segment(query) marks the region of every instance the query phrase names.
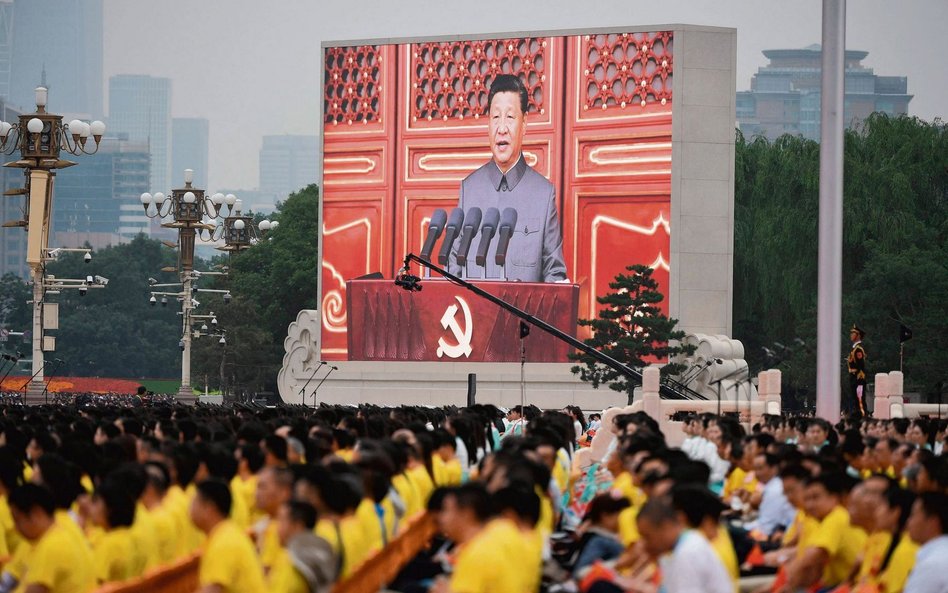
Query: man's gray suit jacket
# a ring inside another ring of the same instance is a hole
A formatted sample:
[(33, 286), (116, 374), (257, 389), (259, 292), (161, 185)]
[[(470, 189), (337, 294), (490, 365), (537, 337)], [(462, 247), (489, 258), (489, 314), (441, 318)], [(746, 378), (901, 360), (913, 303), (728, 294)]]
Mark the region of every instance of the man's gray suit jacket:
[[(492, 160), (470, 174), (462, 181), (458, 206), (466, 212), (472, 207), (479, 207), (483, 211), (495, 206), (502, 213), (505, 208), (512, 207), (518, 212), (516, 228), (508, 247), (506, 262), (506, 279), (511, 281), (542, 282), (566, 281), (567, 277), (563, 253), (563, 240), (556, 205), (554, 187), (550, 181), (528, 166), (522, 154), (517, 163), (504, 175)], [(469, 279), (504, 279), (504, 270), (495, 263), (499, 232), (493, 239), (488, 255), (486, 269), (475, 264), (475, 255), (482, 236), (478, 234), (472, 243), (464, 271), (456, 260), (457, 241), (452, 249), (449, 264), (449, 271)]]

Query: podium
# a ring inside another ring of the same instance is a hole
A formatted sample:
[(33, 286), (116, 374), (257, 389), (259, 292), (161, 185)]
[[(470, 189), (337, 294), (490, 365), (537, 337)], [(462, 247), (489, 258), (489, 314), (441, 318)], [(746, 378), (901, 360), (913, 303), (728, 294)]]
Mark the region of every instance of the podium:
[[(346, 282), (348, 360), (389, 361), (520, 362), (519, 319), (495, 304), (447, 280), (425, 279), (419, 292), (406, 291), (389, 280), (350, 280)], [(479, 287), (574, 337), (576, 333), (580, 285), (570, 284), (474, 281)], [(569, 345), (535, 328), (525, 340), (526, 360), (532, 362), (568, 362)]]

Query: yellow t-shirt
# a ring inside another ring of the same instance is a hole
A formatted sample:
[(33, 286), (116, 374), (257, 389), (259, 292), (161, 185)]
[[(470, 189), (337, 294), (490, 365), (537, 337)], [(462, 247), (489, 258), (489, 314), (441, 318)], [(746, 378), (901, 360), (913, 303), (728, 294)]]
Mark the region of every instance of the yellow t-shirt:
[(133, 544), (137, 552), (136, 557), (141, 564), (133, 568), (136, 576), (141, 574), (146, 570), (158, 566), (161, 562), (158, 534), (153, 515), (143, 504), (137, 503), (134, 520), (130, 530)]
[(438, 454), (432, 454), (432, 465), (433, 481), (436, 486), (443, 486), (447, 485), (445, 471), (445, 463)]
[(534, 559), (529, 559), (530, 566), (527, 566), (527, 559), (531, 553), (527, 539), (513, 523), (504, 519), (494, 519), (481, 532), (459, 549), (450, 583), (451, 593), (534, 593), (539, 584), (539, 565), (533, 566)]
[(443, 463), (445, 464), (446, 485), (450, 486), (454, 485), (458, 485), (462, 483), (463, 475), (463, 470), (460, 462), (457, 458), (453, 458)]
[(185, 556), (199, 549), (204, 543), (204, 535), (192, 522), (190, 516), (190, 507), (197, 488), (192, 484), (185, 491), (176, 485), (169, 488), (163, 504), (171, 514), (175, 521), (176, 557)]
[(269, 575), (268, 582), (269, 591), (276, 593), (310, 593), (309, 585), (292, 563), (288, 553), (284, 553), (273, 567)]
[(892, 534), (888, 532), (883, 531), (873, 533), (868, 536), (864, 550), (862, 560), (859, 571), (856, 578), (857, 582), (865, 582), (877, 574), (892, 539)]
[(726, 527), (721, 524), (714, 540), (710, 541), (712, 547), (726, 569), (733, 582), (735, 587), (735, 591), (738, 591), (740, 574), (739, 564), (733, 543)]
[[(280, 543), (276, 520), (270, 519), (263, 528), (262, 532), (259, 533), (257, 545), (259, 552), (261, 563), (266, 574), (279, 562), (286, 553)], [(234, 522), (234, 526), (241, 527)]]
[(406, 517), (412, 517), (423, 509), (416, 491), (412, 483), (406, 475), (404, 473), (396, 475), (392, 479), (392, 485), (405, 505), (406, 511), (405, 510)]
[(637, 526), (637, 517), (640, 507), (636, 506), (631, 506), (620, 511), (618, 519), (619, 529), (618, 533), (621, 542), (627, 547), (635, 543), (641, 538)]
[(413, 485), (415, 490), (418, 494), (419, 503), (421, 508), (425, 508), (429, 498), (434, 488), (434, 484), (424, 465), (420, 464), (412, 468), (406, 470), (406, 475)]
[(821, 585), (826, 586), (836, 586), (848, 578), (856, 562), (857, 558), (865, 546), (867, 535), (864, 530), (852, 527), (849, 520), (849, 515), (845, 508), (837, 505), (819, 524), (812, 537), (807, 537), (805, 544), (807, 548), (821, 548), (827, 552), (829, 560), (824, 570)]
[(50, 593), (87, 593), (95, 587), (96, 583), (94, 559), (89, 547), (83, 542), (77, 546), (75, 533), (58, 520), (49, 529), (35, 544), (29, 552), (24, 564), (20, 579), (23, 590), (32, 585), (41, 585), (46, 587)]
[[(913, 570), (919, 546), (906, 533), (900, 539), (886, 568), (873, 578), (872, 582), (878, 584), (885, 593), (899, 593), (904, 589), (909, 573)], [(880, 560), (880, 567), (882, 560), (884, 556)]]
[(629, 501), (632, 506), (639, 507), (645, 502), (646, 497), (640, 488), (634, 485), (632, 476), (627, 472), (621, 472), (615, 479), (612, 486), (612, 490), (619, 493)]
[(155, 534), (157, 549), (155, 556), (159, 565), (171, 563), (177, 556), (178, 543), (177, 540), (176, 523), (174, 515), (162, 506), (151, 510), (150, 514)]
[(202, 587), (210, 585), (219, 585), (226, 593), (264, 593), (268, 590), (265, 585), (262, 567), (249, 536), (229, 520), (225, 520), (216, 526), (209, 535), (199, 568), (199, 583)]
[(380, 550), (388, 540), (388, 531), (385, 527), (384, 518), (380, 519), (373, 501), (368, 498), (364, 498), (357, 509), (355, 515), (359, 522), (363, 531), (363, 541), (367, 546), (367, 555), (374, 553)]
[(93, 554), (95, 561), (95, 576), (100, 583), (117, 582), (124, 581), (141, 575), (144, 569), (145, 558), (143, 549), (136, 545), (134, 536), (131, 529), (126, 527), (120, 527), (105, 532), (97, 541), (93, 549)]
[[(236, 476), (231, 480), (230, 485), (233, 501), (231, 517), (243, 528), (247, 529), (255, 523), (266, 516), (263, 512), (256, 508), (255, 492), (258, 478), (255, 474), (245, 480), (239, 476)], [(241, 525), (242, 520), (247, 522)]]
[(350, 515), (340, 521), (340, 531), (342, 539), (341, 546), (343, 556), (342, 569), (342, 577), (348, 576), (365, 561), (369, 554), (369, 546), (365, 540), (365, 531), (361, 522), (355, 515)]

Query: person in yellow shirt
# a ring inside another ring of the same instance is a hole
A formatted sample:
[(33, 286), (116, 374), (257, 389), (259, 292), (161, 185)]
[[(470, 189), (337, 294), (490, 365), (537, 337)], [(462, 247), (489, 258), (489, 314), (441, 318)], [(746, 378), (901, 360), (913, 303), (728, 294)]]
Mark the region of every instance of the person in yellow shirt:
[(170, 483), (170, 476), (167, 469), (161, 462), (147, 462), (144, 466), (146, 473), (146, 486), (142, 494), (141, 503), (150, 515), (154, 531), (155, 543), (157, 547), (154, 555), (157, 559), (159, 565), (171, 563), (175, 558), (177, 544), (176, 540), (175, 521), (173, 514), (167, 509), (164, 503)]
[(256, 487), (258, 479), (257, 475), (264, 465), (264, 459), (263, 452), (256, 443), (244, 443), (235, 452), (237, 463), (237, 473), (231, 481), (231, 488), (233, 495), (242, 497), (246, 508), (249, 509), (251, 524), (255, 523), (265, 516), (255, 505)]
[(53, 495), (47, 488), (34, 484), (26, 484), (16, 488), (10, 493), (9, 502), (14, 522), (19, 532), (31, 547), (25, 560), (22, 572), (19, 576), (19, 589), (27, 593), (89, 593), (96, 583), (92, 553), (86, 545), (78, 545), (72, 533), (55, 519), (55, 504)]
[(511, 577), (520, 579), (523, 583), (517, 586), (519, 590), (534, 593), (539, 590), (542, 575), (544, 539), (537, 525), (540, 519), (541, 505), (540, 497), (525, 484), (506, 487), (492, 494), (493, 511), (498, 515), (485, 526), (485, 539), (493, 538), (500, 545), (508, 546), (511, 557), (520, 559), (520, 569)]
[(430, 593), (522, 593), (520, 579), (514, 577), (519, 574), (521, 558), (513, 557), (508, 546), (512, 538), (511, 529), (485, 529), (491, 517), (490, 500), (486, 489), (478, 483), (469, 483), (450, 489), (445, 492), (438, 515), (438, 523), (442, 532), (457, 545), (453, 569), (450, 579), (438, 577)]
[(283, 504), (291, 499), (293, 488), (293, 475), (290, 470), (282, 467), (269, 466), (263, 469), (259, 475), (256, 494), (256, 506), (267, 516), (254, 526), (258, 551), (266, 575), (280, 559), (283, 551), (279, 543), (276, 519), (278, 511)]
[(232, 497), (228, 484), (218, 479), (209, 479), (198, 484), (190, 508), (190, 516), (193, 523), (208, 538), (201, 558), (198, 577), (200, 593), (265, 593), (267, 589), (265, 584), (262, 566), (248, 535), (228, 519), (231, 511)]
[(336, 578), (337, 560), (329, 543), (314, 533), (317, 520), (317, 511), (313, 506), (303, 501), (291, 500), (281, 506), (277, 519), (279, 541), (286, 551), (281, 560), (271, 572), (269, 579), (269, 590), (280, 593), (327, 593)]
[(366, 553), (365, 547), (362, 542), (363, 532), (353, 514), (363, 498), (363, 486), (362, 481), (349, 465), (344, 463), (334, 463), (328, 468), (321, 466), (309, 466), (295, 484), (295, 498), (308, 503), (317, 509), (318, 518), (314, 532), (329, 543), (336, 559), (336, 572), (340, 578), (345, 578), (364, 560)]
[(787, 568), (787, 582), (778, 593), (794, 591), (802, 587), (834, 587), (848, 578), (855, 566), (858, 555), (865, 545), (868, 536), (864, 530), (851, 526), (848, 511), (840, 504), (847, 489), (847, 477), (840, 472), (829, 472), (810, 479), (805, 490), (804, 506), (807, 513), (820, 523), (812, 535), (808, 535), (798, 551), (798, 556)]
[(12, 452), (8, 446), (2, 446), (0, 450), (0, 566), (13, 557), (22, 540), (14, 524), (7, 500), (9, 493), (19, 484), (23, 477), (22, 471), (23, 467), (21, 462)]
[(146, 550), (135, 542), (131, 529), (136, 513), (135, 502), (125, 487), (110, 476), (104, 480), (92, 497), (91, 516), (94, 524), (105, 531), (93, 545), (93, 555), (95, 559), (95, 572), (98, 582), (103, 583), (124, 581), (139, 576), (144, 572), (146, 563)]
[(875, 584), (886, 593), (900, 593), (904, 588), (909, 574), (914, 566), (916, 553), (920, 547), (904, 531), (916, 496), (911, 492), (895, 486), (890, 486), (875, 509), (875, 530), (869, 538), (877, 545), (868, 545), (857, 580), (857, 585), (866, 584)]

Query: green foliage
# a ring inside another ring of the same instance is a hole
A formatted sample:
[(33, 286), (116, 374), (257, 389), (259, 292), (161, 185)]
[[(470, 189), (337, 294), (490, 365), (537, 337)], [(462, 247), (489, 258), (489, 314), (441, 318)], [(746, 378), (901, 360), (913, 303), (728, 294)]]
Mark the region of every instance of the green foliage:
[(221, 348), (217, 339), (202, 339), (194, 344), (194, 384), (203, 386), (204, 376), (212, 388), (241, 385), (254, 390), (275, 390), (275, 379), (282, 362), (284, 337), (288, 326), (302, 309), (316, 309), (317, 251), (319, 192), (317, 185), (311, 185), (288, 197), (270, 218), (279, 222), (280, 226), (254, 247), (220, 262), (230, 266), (229, 276), (218, 278), (213, 287), (230, 289), (234, 297), (231, 305), (225, 305), (209, 298), (221, 326), (226, 329), (226, 347)]
[[(915, 337), (905, 348), (906, 388), (934, 396), (944, 388), (948, 366), (948, 337), (944, 308), (948, 292), (948, 134), (942, 122), (927, 123), (907, 116), (891, 118), (877, 113), (865, 121), (860, 129), (846, 131), (844, 155), (844, 222), (843, 323), (839, 334), (845, 353), (848, 349), (847, 330), (854, 321), (867, 331), (870, 375), (899, 369), (898, 327), (900, 322), (914, 329)], [(818, 228), (819, 144), (798, 137), (784, 136), (771, 143), (759, 137), (749, 141), (738, 133), (736, 145), (734, 299), (735, 337), (744, 342), (751, 367), (779, 366), (784, 372), (785, 392), (811, 402), (814, 398)], [(765, 357), (763, 347), (776, 351), (776, 359)]]
[[(626, 268), (631, 274), (619, 274), (609, 286), (614, 292), (597, 297), (597, 302), (604, 307), (599, 311), (597, 319), (580, 319), (577, 324), (593, 329), (593, 337), (586, 339), (586, 344), (631, 367), (641, 369), (652, 360), (664, 360), (683, 353), (690, 354), (695, 347), (673, 344), (685, 337), (684, 332), (675, 329), (678, 320), (666, 318), (659, 306), (664, 297), (658, 290), (658, 284), (652, 276), (654, 270), (644, 265), (633, 265)], [(585, 353), (571, 354), (571, 358), (583, 364), (572, 367), (571, 371), (597, 388), (602, 384), (607, 384), (611, 389), (627, 393), (631, 404), (635, 385), (617, 370), (599, 363), (596, 359)], [(671, 375), (680, 373), (683, 369), (679, 364), (667, 364), (662, 369), (662, 374)]]
[(174, 314), (176, 304), (173, 298), (167, 308), (149, 306), (148, 277), (155, 277), (164, 282), (174, 282), (172, 275), (159, 272), (162, 267), (175, 265), (176, 257), (174, 251), (161, 245), (159, 241), (140, 236), (129, 243), (96, 251), (90, 263), (85, 263), (81, 253), (66, 253), (47, 266), (47, 273), (60, 278), (84, 278), (88, 275), (99, 275), (110, 279), (107, 287), (90, 289), (84, 297), (76, 290), (63, 290), (60, 295), (48, 295), (48, 300), (60, 302), (60, 330), (47, 332), (57, 338), (57, 352), (46, 356), (65, 359), (66, 365), (55, 373), (72, 376), (140, 378), (145, 377), (173, 377), (180, 372), (180, 352), (177, 347), (181, 332), (180, 317)]

